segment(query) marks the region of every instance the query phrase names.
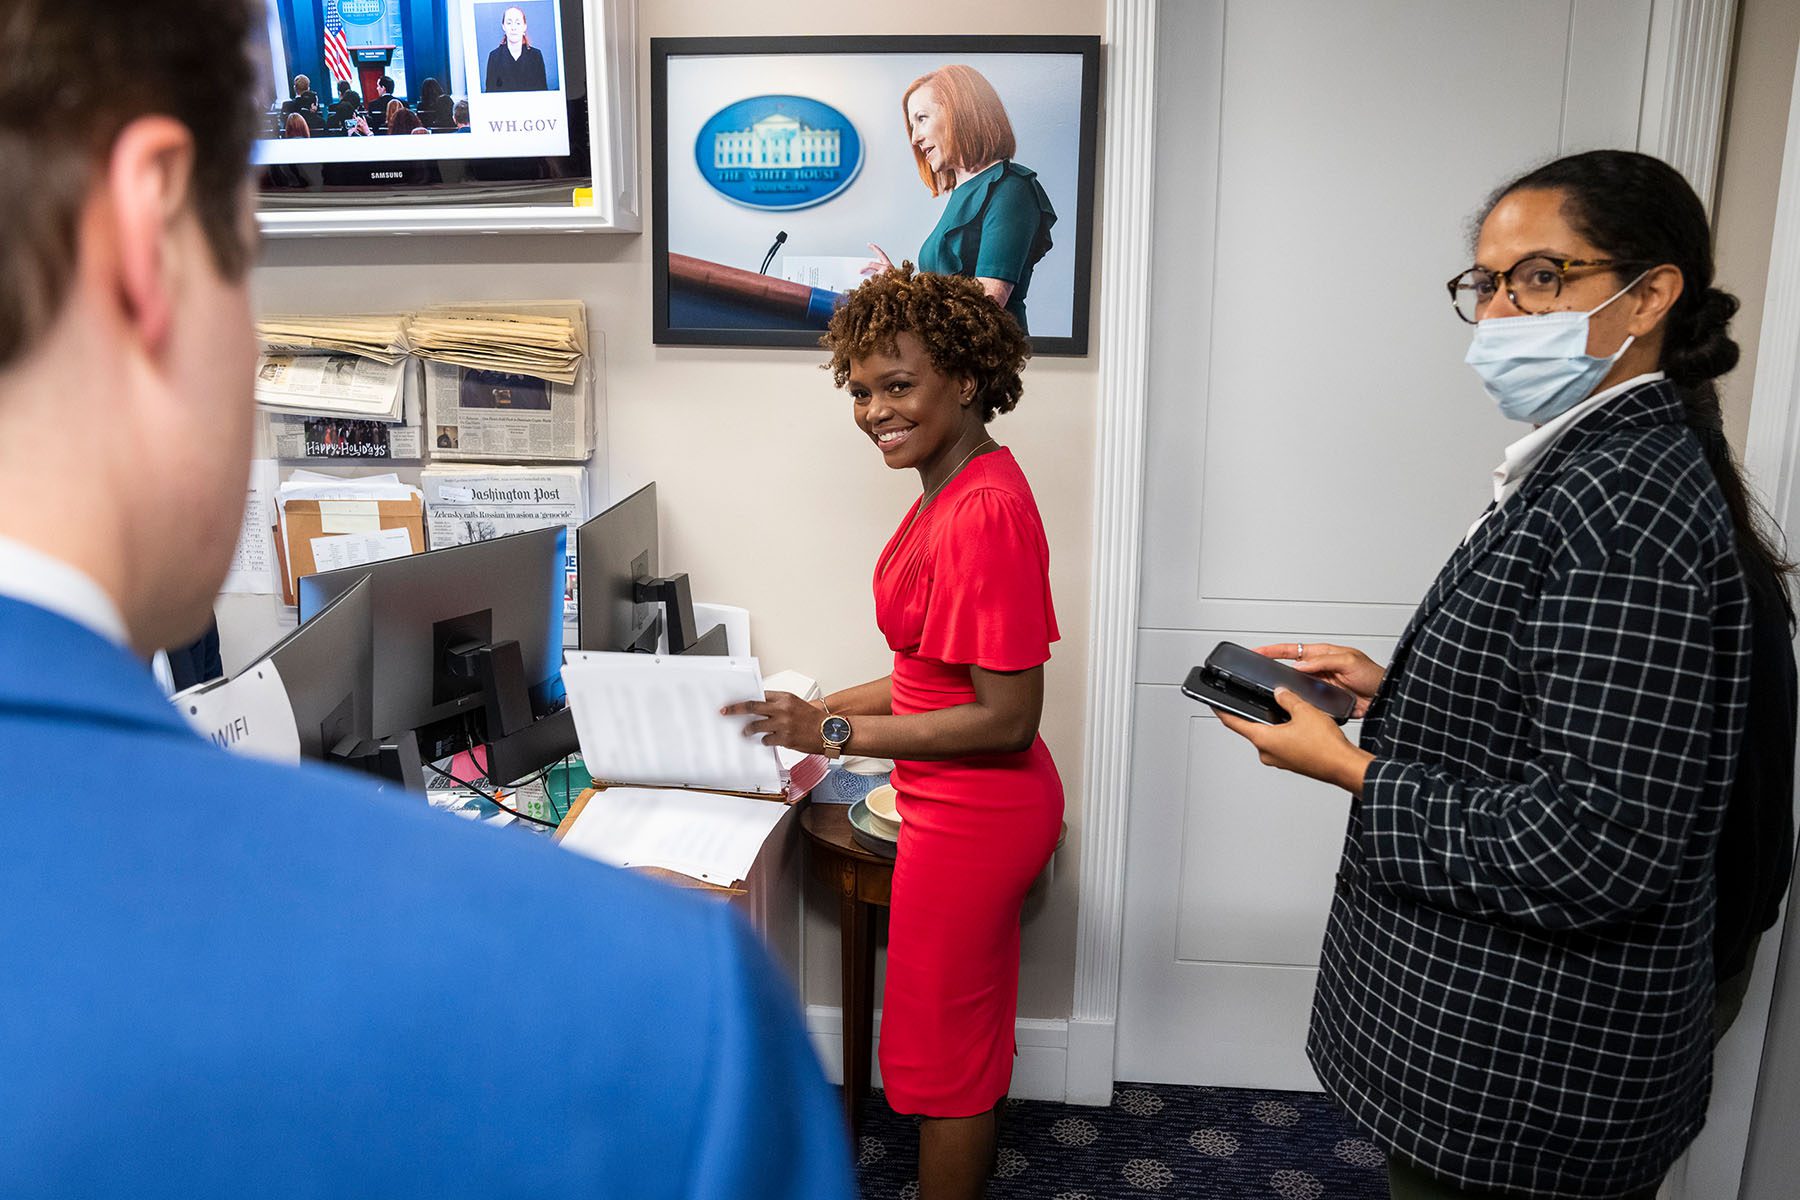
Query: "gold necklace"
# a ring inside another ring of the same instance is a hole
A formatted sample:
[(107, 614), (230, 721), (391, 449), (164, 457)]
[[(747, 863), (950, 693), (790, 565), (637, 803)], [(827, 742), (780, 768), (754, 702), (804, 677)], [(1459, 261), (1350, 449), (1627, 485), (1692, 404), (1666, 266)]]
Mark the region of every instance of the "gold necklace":
[(922, 498), (920, 505), (921, 509), (933, 498), (938, 494), (959, 474), (961, 469), (985, 446), (994, 444), (993, 439), (987, 436), (971, 450), (952, 470), (948, 476)]
[(985, 446), (995, 445), (990, 435), (976, 445), (952, 470), (949, 475), (935, 487), (925, 494), (909, 516), (896, 540), (904, 535), (923, 510), (960, 472), (963, 467)]

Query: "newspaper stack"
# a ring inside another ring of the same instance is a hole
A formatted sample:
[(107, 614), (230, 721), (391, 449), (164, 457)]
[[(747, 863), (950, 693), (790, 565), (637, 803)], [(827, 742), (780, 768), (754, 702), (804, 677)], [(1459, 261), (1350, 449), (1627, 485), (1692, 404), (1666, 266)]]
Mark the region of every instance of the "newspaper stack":
[(582, 461), (593, 452), (593, 382), (597, 375), (591, 362), (585, 305), (578, 301), (554, 301), (505, 306), (440, 305), (415, 314), (407, 334), (417, 356), (424, 359), (430, 447), (433, 458), (526, 461)]
[(587, 350), (586, 306), (578, 301), (521, 304), (501, 309), (475, 305), (443, 305), (424, 310), (413, 317), (407, 336), (420, 357), (480, 370), (524, 374), (566, 385), (575, 384)]
[(403, 314), (331, 317), (270, 316), (257, 324), (264, 347), (255, 382), (255, 401), (267, 411), (309, 418), (328, 417), (397, 422), (402, 420), (408, 348)]
[(350, 354), (392, 365), (404, 359), (410, 351), (406, 333), (406, 314), (395, 313), (330, 316), (268, 316), (257, 322), (257, 334), (265, 350), (315, 354), (326, 353)]

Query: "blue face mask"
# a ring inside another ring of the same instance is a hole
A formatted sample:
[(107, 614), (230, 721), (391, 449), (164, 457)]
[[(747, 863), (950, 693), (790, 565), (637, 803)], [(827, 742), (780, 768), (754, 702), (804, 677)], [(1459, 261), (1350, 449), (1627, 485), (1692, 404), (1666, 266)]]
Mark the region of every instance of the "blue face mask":
[(1608, 306), (1645, 276), (1647, 270), (1593, 309), (1480, 320), (1464, 361), (1474, 369), (1504, 416), (1514, 420), (1539, 424), (1549, 421), (1588, 397), (1635, 339), (1628, 336), (1617, 352), (1607, 358), (1587, 355), (1590, 316)]

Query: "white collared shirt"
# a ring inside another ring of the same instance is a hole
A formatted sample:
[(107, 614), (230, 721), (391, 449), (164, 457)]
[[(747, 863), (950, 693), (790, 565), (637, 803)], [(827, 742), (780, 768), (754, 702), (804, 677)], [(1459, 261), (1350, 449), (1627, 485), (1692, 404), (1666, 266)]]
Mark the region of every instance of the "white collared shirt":
[(129, 635), (123, 618), (115, 602), (89, 575), (61, 560), (15, 540), (0, 536), (0, 595), (39, 607), (75, 622), (120, 647), (129, 648)]
[(1492, 471), (1494, 502), (1470, 527), (1463, 540), (1467, 542), (1486, 520), (1518, 491), (1527, 475), (1569, 429), (1607, 402), (1636, 387), (1666, 378), (1665, 372), (1659, 370), (1641, 374), (1588, 397), (1508, 446), (1501, 463)]

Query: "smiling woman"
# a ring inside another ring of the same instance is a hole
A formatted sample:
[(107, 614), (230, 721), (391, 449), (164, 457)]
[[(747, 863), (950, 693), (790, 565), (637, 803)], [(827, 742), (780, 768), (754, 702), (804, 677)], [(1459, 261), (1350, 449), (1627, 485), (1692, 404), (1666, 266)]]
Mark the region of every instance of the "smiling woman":
[(759, 715), (747, 731), (791, 748), (892, 758), (901, 828), (893, 885), (880, 1059), (888, 1101), (899, 1112), (920, 1115), (920, 1195), (976, 1196), (993, 1160), (996, 1106), (1008, 1090), (1014, 1052), (1021, 904), (1059, 837), (1063, 805), (1061, 780), (1038, 730), (1050, 644), (1058, 637), (1048, 581), (1048, 545), (1035, 501), (1018, 463), (989, 436), (988, 422), (1017, 405), (1028, 345), (1018, 328), (971, 278), (917, 273), (909, 263), (862, 284), (836, 313), (825, 341), (836, 383), (850, 393), (854, 418), (890, 468), (918, 470), (923, 492), (878, 560), (875, 578), (877, 621), (895, 655), (892, 675), (835, 693), (819, 709), (787, 695), (733, 709)]

